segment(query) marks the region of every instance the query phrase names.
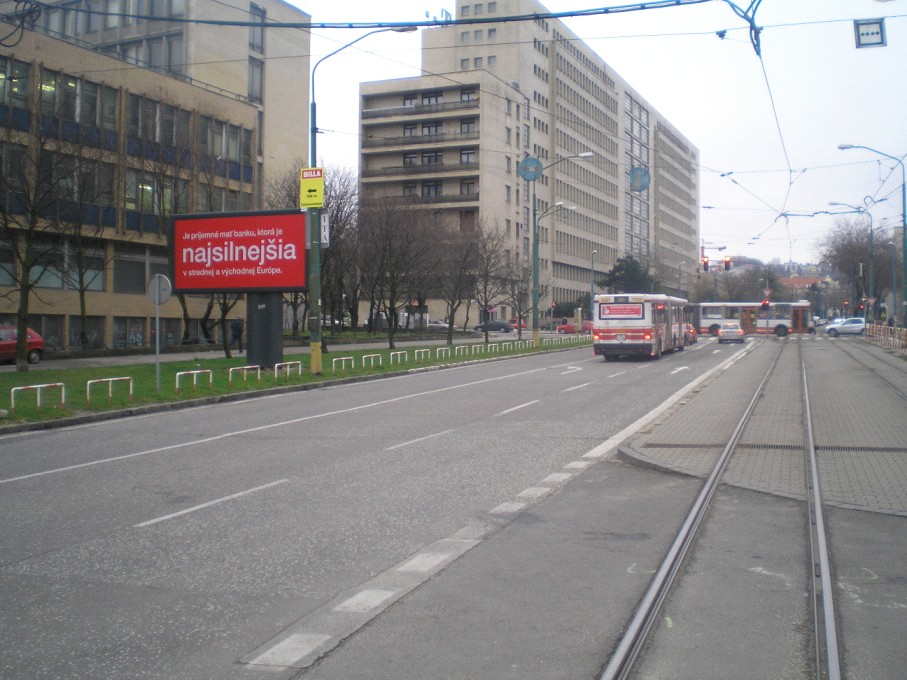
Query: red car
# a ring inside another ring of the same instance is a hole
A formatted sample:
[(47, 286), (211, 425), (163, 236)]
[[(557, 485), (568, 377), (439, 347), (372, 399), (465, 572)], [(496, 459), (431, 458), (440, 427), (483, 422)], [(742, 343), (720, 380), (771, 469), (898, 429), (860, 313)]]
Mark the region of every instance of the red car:
[[(557, 326), (555, 331), (559, 334), (574, 334), (578, 332), (575, 323), (569, 321), (568, 323)], [(583, 320), (581, 327), (581, 333), (591, 333), (594, 323), (590, 320)]]
[(698, 334), (695, 328), (691, 323), (686, 326), (686, 344), (691, 345), (697, 343), (698, 339)]
[[(509, 322), (514, 328), (517, 328), (517, 319), (513, 318), (509, 320)], [(525, 320), (521, 320), (519, 326), (519, 328), (524, 329), (528, 328), (527, 327), (526, 322)]]
[[(16, 357), (16, 346), (17, 330), (15, 326), (5, 325), (0, 325), (0, 361), (15, 361)], [(45, 343), (43, 337), (28, 327), (27, 352), (27, 362), (33, 365), (39, 361), (45, 349)]]

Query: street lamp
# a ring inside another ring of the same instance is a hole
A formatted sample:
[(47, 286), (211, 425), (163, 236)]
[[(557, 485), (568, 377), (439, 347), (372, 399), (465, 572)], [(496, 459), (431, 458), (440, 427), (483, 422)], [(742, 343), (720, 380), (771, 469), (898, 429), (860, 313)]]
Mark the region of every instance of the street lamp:
[(842, 144), (837, 147), (842, 150), (846, 150), (858, 148), (867, 150), (895, 161), (901, 166), (902, 176), (901, 194), (902, 202), (902, 251), (904, 255), (902, 283), (903, 288), (902, 295), (902, 303), (906, 308), (897, 316), (901, 324), (907, 327), (907, 320), (904, 319), (907, 314), (907, 173), (903, 160), (867, 146), (862, 145)]
[[(533, 187), (532, 200), (533, 242), (532, 246), (533, 272), (532, 299), (533, 321), (533, 345), (537, 347), (541, 345), (539, 320), (539, 244), (538, 221), (541, 216), (537, 216), (536, 185), (536, 180), (542, 175), (543, 171), (569, 159), (576, 158), (588, 158), (595, 154), (591, 151), (585, 151), (578, 154), (564, 157), (544, 167), (538, 158), (530, 156), (523, 159), (518, 166), (517, 170), (520, 177), (526, 181), (531, 182)], [(556, 208), (563, 206), (562, 201), (553, 207)], [(553, 210), (550, 208), (544, 212), (542, 216)]]
[(854, 206), (849, 204), (837, 202), (830, 202), (829, 206), (838, 206), (851, 208), (854, 212), (869, 216), (870, 236), (869, 265), (869, 274), (868, 291), (870, 300), (870, 304), (864, 307), (864, 319), (871, 313), (873, 322), (875, 318), (873, 297), (874, 293), (874, 234), (872, 214), (865, 208), (861, 206)]
[[(322, 309), (321, 298), (321, 245), (320, 208), (309, 208), (310, 264), (309, 280), (310, 336), (310, 370), (313, 376), (322, 373), (321, 340)], [(310, 167), (314, 168), (317, 164), (316, 137), (318, 131), (316, 117), (315, 77), (317, 68), (322, 62), (371, 35), (389, 31), (403, 33), (417, 30), (416, 25), (377, 29), (364, 34), (320, 58), (312, 68), (310, 92)]]
[(595, 303), (594, 299), (595, 277), (595, 255), (597, 254), (597, 250), (592, 250), (591, 253), (590, 276), (590, 321), (595, 321)]
[(889, 318), (894, 315), (896, 321), (897, 299), (896, 276), (896, 265), (897, 261), (896, 248), (896, 244), (889, 241), (887, 245), (891, 248), (892, 263), (891, 267), (892, 277), (892, 294), (893, 298), (892, 303), (892, 308), (889, 312)]

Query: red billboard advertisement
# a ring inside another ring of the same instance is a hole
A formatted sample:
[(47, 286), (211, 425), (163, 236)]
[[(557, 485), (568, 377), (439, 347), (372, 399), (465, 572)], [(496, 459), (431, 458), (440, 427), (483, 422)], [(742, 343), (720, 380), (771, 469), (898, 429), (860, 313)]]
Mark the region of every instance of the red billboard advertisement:
[(306, 287), (306, 239), (305, 214), (297, 210), (174, 216), (173, 221), (173, 241), (174, 255), (173, 290), (180, 293), (243, 292), (270, 291), (277, 292), (301, 290)]

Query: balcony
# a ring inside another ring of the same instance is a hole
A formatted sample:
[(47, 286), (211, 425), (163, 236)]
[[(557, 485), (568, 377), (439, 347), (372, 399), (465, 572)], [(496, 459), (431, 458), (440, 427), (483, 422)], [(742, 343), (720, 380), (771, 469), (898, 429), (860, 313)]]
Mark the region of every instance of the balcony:
[(435, 145), (450, 144), (461, 144), (465, 142), (479, 140), (479, 132), (459, 133), (450, 132), (446, 133), (426, 135), (412, 135), (396, 137), (365, 137), (362, 141), (362, 148), (413, 146), (431, 144)]
[(402, 116), (425, 116), (439, 113), (475, 109), (479, 108), (479, 98), (471, 100), (419, 105), (390, 107), (373, 109), (366, 109), (362, 111), (362, 120), (369, 119)]
[(474, 175), (479, 171), (479, 163), (454, 163), (450, 164), (442, 164), (406, 165), (369, 169), (363, 169), (360, 174), (364, 178), (393, 177), (420, 176), (432, 174), (464, 173)]

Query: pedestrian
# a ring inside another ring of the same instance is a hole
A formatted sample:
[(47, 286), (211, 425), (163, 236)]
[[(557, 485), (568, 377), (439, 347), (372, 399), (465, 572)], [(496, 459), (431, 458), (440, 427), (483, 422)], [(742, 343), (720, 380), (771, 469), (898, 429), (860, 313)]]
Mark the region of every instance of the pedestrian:
[(231, 321), (231, 346), (236, 342), (239, 354), (243, 352), (242, 338), (243, 336), (243, 321), (240, 317)]
[(896, 322), (894, 314), (888, 318), (887, 324), (889, 328), (893, 328), (894, 327)]

